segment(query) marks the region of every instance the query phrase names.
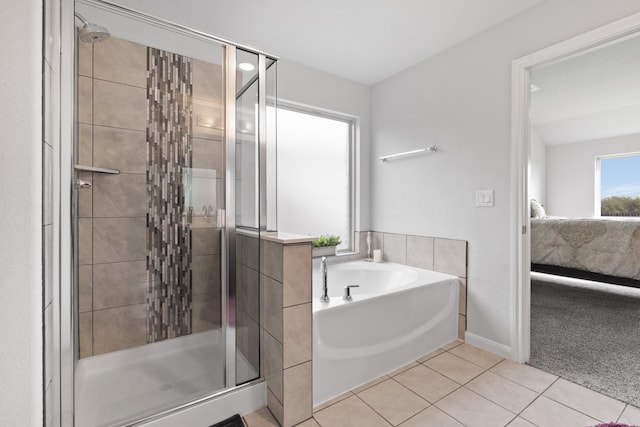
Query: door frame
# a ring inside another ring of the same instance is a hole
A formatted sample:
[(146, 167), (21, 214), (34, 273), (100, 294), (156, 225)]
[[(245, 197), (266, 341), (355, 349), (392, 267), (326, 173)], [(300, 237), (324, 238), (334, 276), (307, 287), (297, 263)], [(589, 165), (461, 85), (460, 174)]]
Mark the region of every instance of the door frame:
[(512, 299), (511, 359), (523, 363), (530, 358), (530, 324), (531, 308), (530, 261), (531, 257), (530, 220), (528, 181), (530, 162), (530, 129), (529, 114), (530, 92), (530, 69), (534, 66), (588, 50), (636, 32), (640, 31), (640, 12), (575, 37), (514, 60), (512, 64), (512, 114), (511, 118), (512, 154), (512, 171), (511, 176), (513, 200), (512, 211), (512, 230), (515, 237), (512, 241), (512, 282), (514, 286)]

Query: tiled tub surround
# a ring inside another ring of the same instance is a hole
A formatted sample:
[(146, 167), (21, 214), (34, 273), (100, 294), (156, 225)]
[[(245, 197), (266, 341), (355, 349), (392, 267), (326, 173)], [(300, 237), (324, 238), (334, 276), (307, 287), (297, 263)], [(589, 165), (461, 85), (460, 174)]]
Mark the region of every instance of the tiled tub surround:
[[(371, 231), (371, 249), (382, 249), (383, 260), (396, 263), (453, 275), (458, 277), (460, 286), (459, 307), (458, 337), (463, 339), (466, 328), (467, 271), (467, 241), (432, 237), (379, 232)], [(367, 257), (367, 231), (356, 232), (356, 250), (357, 254), (349, 256), (345, 259), (361, 259)], [(344, 257), (339, 257), (338, 261), (342, 261)]]
[(289, 427), (312, 417), (312, 314), (311, 291), (312, 283), (311, 238), (279, 233), (273, 234), (267, 233), (261, 243), (262, 284), (261, 288), (262, 320), (262, 371), (267, 383), (267, 405), (281, 426)]
[[(147, 305), (145, 301), (147, 285), (146, 258), (146, 171), (147, 146), (146, 127), (147, 47), (112, 37), (107, 41), (96, 44), (79, 43), (78, 110), (78, 164), (121, 170), (119, 175), (82, 173), (80, 178), (93, 183), (93, 187), (79, 189), (79, 321), (81, 358), (146, 344)], [(193, 332), (205, 331), (220, 326), (220, 233), (210, 222), (201, 221), (192, 230), (192, 252)], [(202, 109), (220, 105), (221, 70), (218, 66), (193, 59), (193, 96), (194, 114)], [(219, 129), (194, 126), (192, 167), (220, 171), (222, 164), (222, 146)], [(217, 188), (222, 175), (217, 173)]]

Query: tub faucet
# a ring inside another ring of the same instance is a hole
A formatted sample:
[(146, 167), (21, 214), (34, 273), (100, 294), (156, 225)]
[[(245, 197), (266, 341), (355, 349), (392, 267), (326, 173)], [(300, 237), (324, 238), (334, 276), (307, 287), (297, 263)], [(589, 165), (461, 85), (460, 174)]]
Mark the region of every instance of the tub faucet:
[(327, 264), (326, 257), (322, 257), (321, 260), (321, 266), (322, 282), (323, 286), (322, 290), (322, 294), (320, 298), (320, 301), (324, 303), (328, 303), (330, 300), (328, 296), (327, 276), (328, 270)]

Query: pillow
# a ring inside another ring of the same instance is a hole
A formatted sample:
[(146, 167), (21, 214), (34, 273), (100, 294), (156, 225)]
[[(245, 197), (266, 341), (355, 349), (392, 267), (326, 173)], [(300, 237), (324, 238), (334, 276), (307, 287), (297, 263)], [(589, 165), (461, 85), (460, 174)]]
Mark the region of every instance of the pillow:
[(541, 219), (546, 217), (546, 213), (544, 208), (542, 204), (540, 204), (537, 200), (533, 199), (532, 198), (530, 204), (531, 218)]

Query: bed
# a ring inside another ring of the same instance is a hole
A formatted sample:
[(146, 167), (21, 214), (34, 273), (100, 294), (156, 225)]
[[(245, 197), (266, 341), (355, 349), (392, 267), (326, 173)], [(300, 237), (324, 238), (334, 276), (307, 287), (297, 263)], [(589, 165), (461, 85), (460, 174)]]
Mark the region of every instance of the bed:
[(536, 270), (533, 265), (544, 266), (553, 266), (595, 273), (602, 275), (632, 279), (636, 281), (640, 280), (640, 218), (624, 218), (618, 219), (545, 217), (531, 220), (531, 255), (532, 269)]

